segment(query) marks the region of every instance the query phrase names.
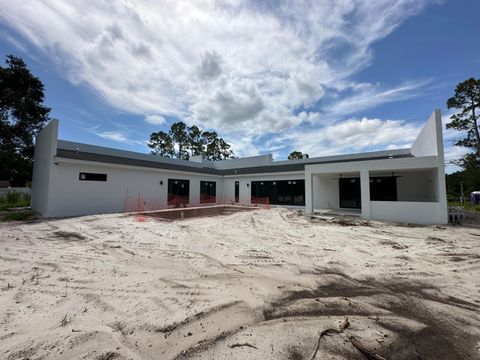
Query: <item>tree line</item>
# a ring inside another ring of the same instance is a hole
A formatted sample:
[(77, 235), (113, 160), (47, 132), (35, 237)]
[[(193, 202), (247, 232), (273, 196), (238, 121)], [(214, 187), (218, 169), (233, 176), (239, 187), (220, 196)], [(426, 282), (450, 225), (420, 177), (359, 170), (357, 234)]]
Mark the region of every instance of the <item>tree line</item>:
[(201, 155), (206, 159), (216, 161), (235, 157), (230, 145), (214, 131), (203, 131), (198, 126), (194, 125), (187, 127), (185, 123), (181, 122), (177, 122), (172, 124), (168, 132), (161, 131), (155, 132), (150, 135), (150, 140), (147, 145), (152, 149), (150, 153), (165, 157), (171, 157), (188, 160), (191, 157)]

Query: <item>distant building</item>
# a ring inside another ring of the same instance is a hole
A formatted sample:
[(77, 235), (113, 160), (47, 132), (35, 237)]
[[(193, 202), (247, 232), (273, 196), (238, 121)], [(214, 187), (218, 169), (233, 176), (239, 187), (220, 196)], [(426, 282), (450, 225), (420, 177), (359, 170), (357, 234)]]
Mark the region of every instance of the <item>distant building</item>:
[(36, 141), (33, 181), (32, 207), (44, 216), (55, 217), (121, 212), (125, 209), (125, 201), (128, 196), (135, 196), (156, 203), (158, 207), (167, 207), (172, 204), (171, 200), (181, 198), (186, 206), (196, 206), (205, 203), (227, 203), (250, 204), (258, 199), (268, 199), (270, 205), (299, 207), (309, 214), (316, 212), (345, 212), (368, 219), (427, 224), (440, 224), (448, 222), (445, 183), (442, 128), (440, 110), (436, 110), (425, 125), (411, 148), (344, 155), (311, 158), (292, 161), (273, 161), (272, 156), (267, 155), (225, 160), (213, 162), (197, 157), (187, 161), (61, 140), (57, 140), (58, 120), (51, 121), (38, 135)]

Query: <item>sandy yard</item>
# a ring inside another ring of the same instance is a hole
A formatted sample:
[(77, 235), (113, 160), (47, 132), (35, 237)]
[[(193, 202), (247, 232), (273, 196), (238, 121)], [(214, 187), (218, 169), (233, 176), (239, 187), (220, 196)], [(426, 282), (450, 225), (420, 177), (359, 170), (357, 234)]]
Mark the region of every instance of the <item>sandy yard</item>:
[[(195, 218), (172, 222), (152, 220), (138, 223), (134, 217), (118, 215), (90, 216), (58, 220), (0, 224), (0, 359), (311, 359), (368, 359), (352, 343), (360, 344), (366, 350), (386, 359), (480, 359), (480, 229), (469, 227), (409, 227), (376, 222), (344, 224), (306, 217), (285, 209), (240, 212), (225, 216)], [(330, 331), (319, 340), (319, 333), (329, 328), (337, 329), (347, 316), (351, 325), (342, 332)]]

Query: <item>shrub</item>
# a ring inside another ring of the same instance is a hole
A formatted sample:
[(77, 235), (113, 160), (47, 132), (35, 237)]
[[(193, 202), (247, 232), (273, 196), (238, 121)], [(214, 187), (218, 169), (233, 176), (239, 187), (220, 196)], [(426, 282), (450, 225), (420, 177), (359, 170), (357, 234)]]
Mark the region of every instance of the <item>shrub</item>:
[(30, 193), (19, 192), (15, 191), (10, 191), (8, 192), (2, 196), (0, 196), (0, 204), (7, 204), (10, 206), (29, 206), (30, 204), (31, 197)]

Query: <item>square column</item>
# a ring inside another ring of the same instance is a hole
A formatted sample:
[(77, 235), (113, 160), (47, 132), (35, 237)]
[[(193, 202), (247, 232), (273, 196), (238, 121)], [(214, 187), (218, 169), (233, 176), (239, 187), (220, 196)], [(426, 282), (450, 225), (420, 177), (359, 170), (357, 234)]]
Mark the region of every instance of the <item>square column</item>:
[(312, 174), (307, 172), (305, 174), (305, 213), (308, 214), (313, 214), (313, 197), (312, 178)]
[(361, 202), (362, 218), (366, 219), (370, 219), (371, 215), (370, 196), (370, 182), (369, 171), (367, 170), (361, 170), (360, 173), (361, 196)]

